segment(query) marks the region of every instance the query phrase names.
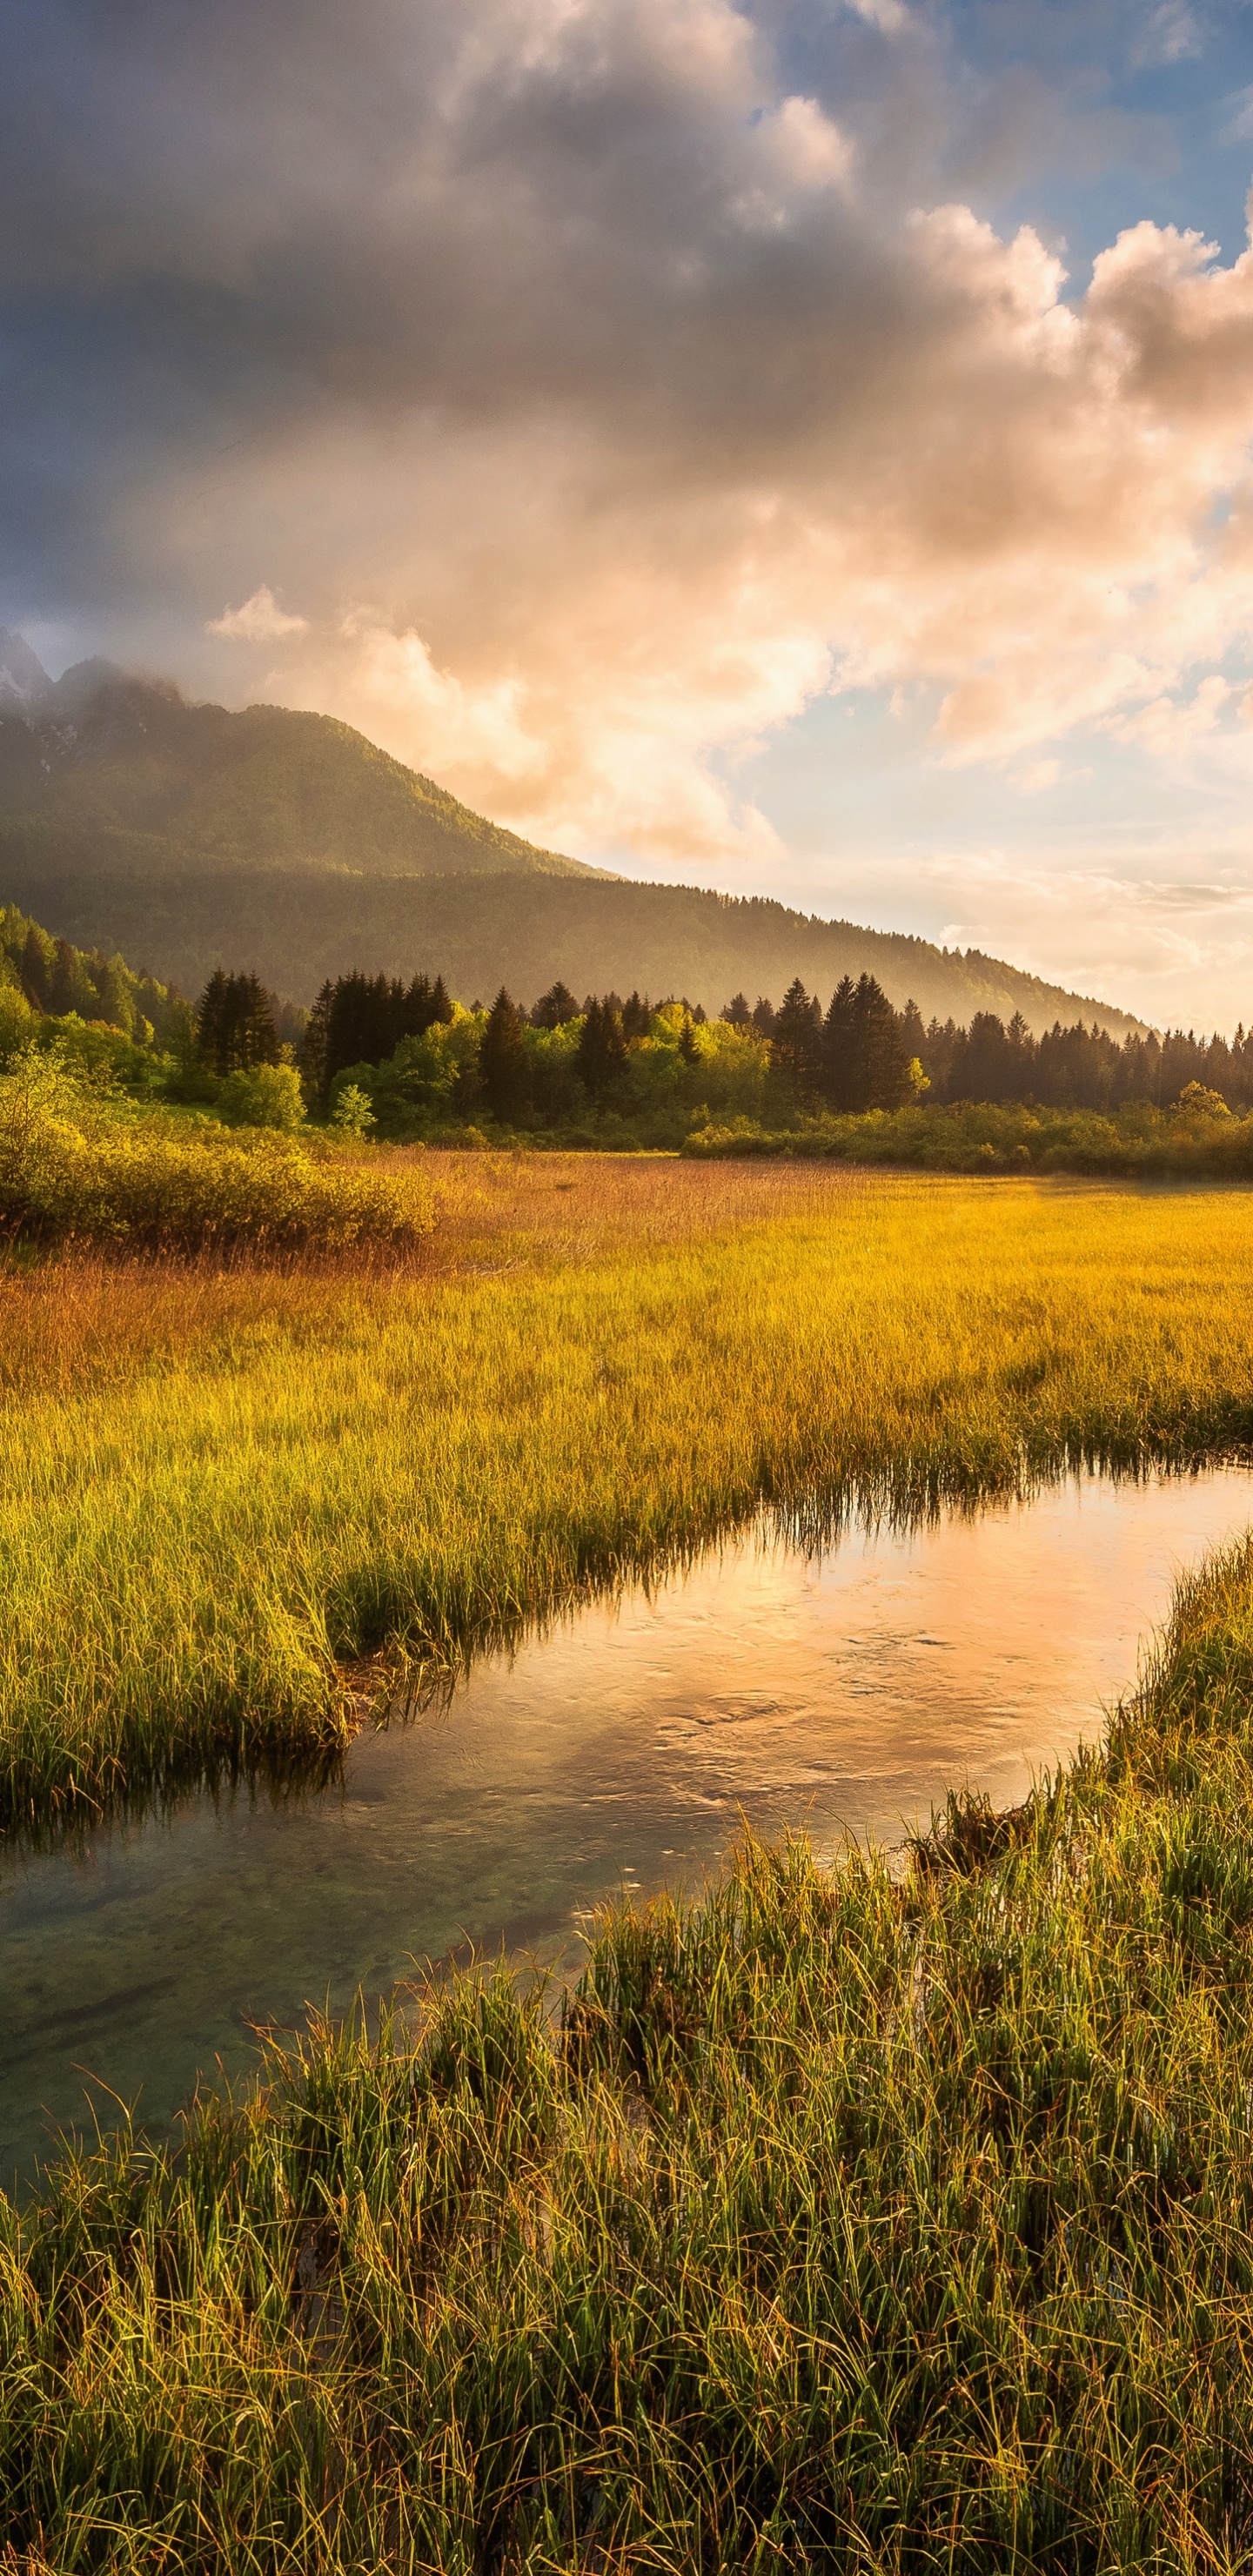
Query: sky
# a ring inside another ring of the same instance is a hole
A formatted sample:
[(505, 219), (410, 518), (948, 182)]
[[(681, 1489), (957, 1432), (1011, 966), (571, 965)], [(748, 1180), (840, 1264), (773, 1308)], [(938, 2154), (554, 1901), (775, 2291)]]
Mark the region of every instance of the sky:
[(0, 623), (21, 630), (53, 671), (97, 651), (234, 706), (262, 698), (337, 714), (477, 807), (547, 845), (638, 875), (775, 895), (809, 910), (983, 948), (1157, 1021), (1226, 1027), (1253, 1019), (1253, 276), (1253, 0), (485, 0), (0, 0)]

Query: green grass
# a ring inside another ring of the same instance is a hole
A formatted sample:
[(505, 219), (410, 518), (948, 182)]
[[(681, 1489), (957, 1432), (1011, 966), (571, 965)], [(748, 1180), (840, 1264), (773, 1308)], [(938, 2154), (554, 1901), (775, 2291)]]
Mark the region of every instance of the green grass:
[(1253, 2556), (1253, 1548), (1246, 1543), (1185, 1587), (1136, 1702), (1117, 1714), (1110, 1737), (1008, 1818), (956, 1804), (902, 1874), (863, 1854), (826, 1875), (804, 1848), (745, 1847), (703, 1901), (610, 1911), (564, 2010), (495, 1972), (427, 1994), (423, 2029), (316, 2031), (238, 2100), (205, 2099), (173, 2152), (122, 2144), (65, 2166), (21, 2221), (9, 2212), (0, 2259), (0, 2482), (13, 2568), (66, 2571), (431, 2571), (431, 2576), (585, 2576), (592, 2570), (1046, 2571), (1111, 2576), (1245, 2570)]
[(30, 1820), (223, 1761), (284, 1760), (334, 1748), (349, 1727), (339, 1668), (400, 1640), (412, 1656), (446, 1659), (622, 1572), (693, 1548), (764, 1503), (798, 1518), (849, 1508), (924, 1509), (942, 1496), (1019, 1489), (1071, 1462), (1192, 1456), (1253, 1438), (1253, 1203), (1242, 1193), (1129, 1191), (585, 1160), (472, 1166), (451, 1180), (431, 1272), (209, 1274), (174, 1268), (47, 1272), (0, 1282), (0, 1598), (0, 1810)]

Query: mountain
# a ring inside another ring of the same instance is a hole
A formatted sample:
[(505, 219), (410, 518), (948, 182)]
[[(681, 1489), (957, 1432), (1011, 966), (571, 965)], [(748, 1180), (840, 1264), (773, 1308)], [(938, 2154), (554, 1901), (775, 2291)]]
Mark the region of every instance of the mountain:
[(28, 716), (46, 704), (55, 687), (25, 639), (0, 627), (0, 712)]
[(105, 663), (80, 664), (53, 683), (21, 640), (0, 632), (0, 899), (15, 902), (82, 949), (117, 949), (194, 994), (217, 963), (254, 968), (277, 992), (309, 1002), (323, 979), (356, 967), (405, 975), (438, 968), (461, 999), (490, 998), (502, 982), (529, 1004), (559, 976), (575, 990), (677, 992), (715, 1012), (737, 991), (778, 999), (796, 974), (825, 998), (844, 973), (873, 972), (898, 1007), (912, 995), (927, 1019), (1021, 1012), (1034, 1031), (1081, 1017), (1121, 1036), (1144, 1025), (1128, 1014), (1043, 981), (975, 950), (946, 952), (923, 940), (802, 914), (771, 900), (625, 880), (537, 848), (481, 817), (332, 718), (258, 705), (240, 712), (188, 704), (172, 686), (130, 679)]
[(198, 870), (205, 862), (347, 869), (360, 874), (499, 872), (577, 877), (597, 874), (580, 863), (540, 849), (466, 809), (454, 797), (383, 752), (350, 727), (324, 716), (258, 704), (236, 713), (211, 704), (190, 705), (173, 685), (130, 679), (107, 663), (80, 664), (53, 684), (21, 638), (0, 632), (0, 818), (40, 824), (53, 846), (90, 847), (95, 863), (132, 862), (136, 840), (161, 843), (168, 870)]

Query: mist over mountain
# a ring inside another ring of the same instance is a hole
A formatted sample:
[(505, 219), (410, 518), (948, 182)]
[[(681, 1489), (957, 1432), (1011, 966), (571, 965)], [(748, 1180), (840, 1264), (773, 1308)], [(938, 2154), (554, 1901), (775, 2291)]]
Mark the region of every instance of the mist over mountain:
[(99, 659), (77, 665), (52, 682), (23, 638), (0, 631), (0, 892), (80, 947), (116, 949), (193, 992), (217, 963), (252, 966), (277, 991), (308, 1002), (324, 978), (358, 966), (405, 976), (437, 966), (462, 999), (491, 996), (502, 982), (528, 1002), (560, 976), (576, 990), (680, 992), (716, 1012), (737, 989), (778, 999), (796, 974), (825, 995), (845, 972), (872, 971), (898, 1007), (912, 995), (927, 1019), (1021, 1012), (1034, 1031), (1083, 1016), (1120, 1036), (1142, 1024), (1132, 1015), (1067, 991), (974, 950), (949, 953), (924, 940), (800, 914), (773, 900), (626, 880), (534, 846), (481, 816), (335, 719), (263, 704), (237, 711), (188, 703), (170, 683), (132, 678)]

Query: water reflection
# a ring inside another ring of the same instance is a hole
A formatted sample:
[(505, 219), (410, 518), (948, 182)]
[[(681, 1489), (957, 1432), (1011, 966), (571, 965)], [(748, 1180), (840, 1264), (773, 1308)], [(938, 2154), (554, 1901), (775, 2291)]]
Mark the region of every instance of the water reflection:
[(1138, 1641), (1165, 1611), (1174, 1573), (1249, 1520), (1253, 1479), (1234, 1466), (1123, 1485), (1081, 1476), (1028, 1502), (942, 1517), (916, 1530), (854, 1530), (818, 1555), (761, 1528), (644, 1590), (587, 1605), (545, 1634), (477, 1662), (442, 1709), (357, 1740), (337, 1781), (293, 1795), (237, 1790), (78, 1835), (53, 1852), (8, 1856), (0, 1880), (0, 2170), (28, 2169), (48, 2126), (82, 2119), (85, 2068), (164, 2124), (200, 2069), (249, 2063), (257, 2021), (296, 2022), (306, 2001), (345, 2009), (358, 1987), (377, 1992), (462, 1940), (561, 1951), (584, 1908), (614, 1886), (693, 1880), (717, 1858), (741, 1810), (765, 1830), (804, 1823), (827, 1850), (849, 1831), (893, 1836), (962, 1778), (1008, 1803), (1022, 1794), (1031, 1771), (1066, 1754), (1135, 1675)]

